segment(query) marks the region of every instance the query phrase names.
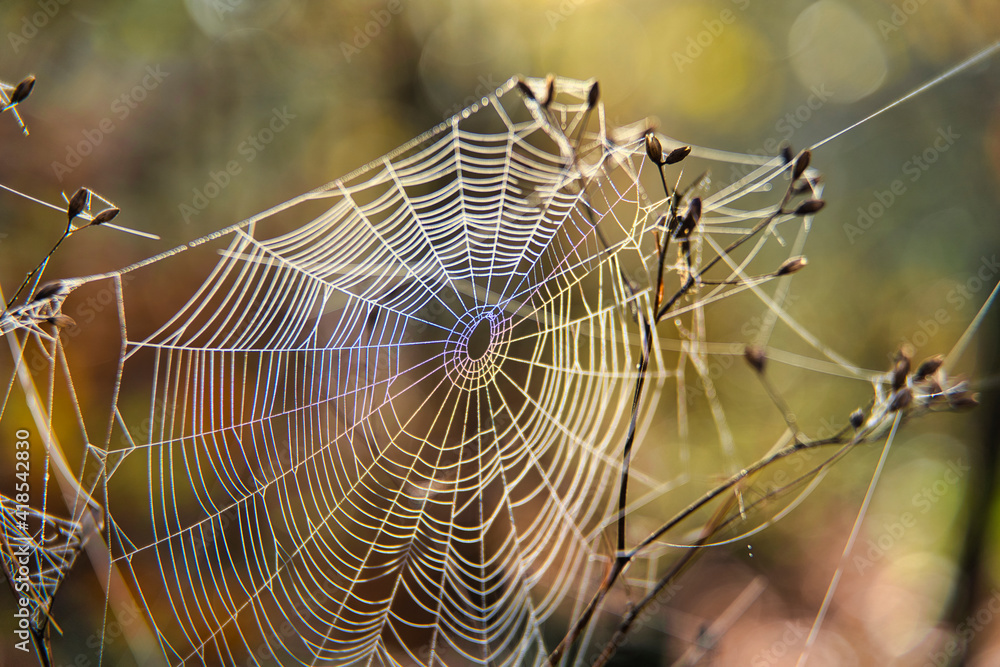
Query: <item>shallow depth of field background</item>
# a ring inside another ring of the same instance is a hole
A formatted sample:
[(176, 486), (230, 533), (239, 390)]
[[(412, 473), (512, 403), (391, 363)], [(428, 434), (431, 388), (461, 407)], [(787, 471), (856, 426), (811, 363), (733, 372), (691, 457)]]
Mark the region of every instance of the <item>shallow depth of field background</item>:
[[(994, 0), (830, 0), (766, 3), (758, 0), (495, 2), (485, 0), (357, 2), (189, 0), (183, 3), (53, 0), (46, 2), (4, 2), (0, 9), (0, 80), (13, 84), (31, 72), (39, 81), (21, 109), (32, 133), (26, 139), (8, 114), (0, 115), (0, 183), (53, 202), (85, 185), (120, 206), (119, 223), (161, 235), (161, 241), (139, 239), (106, 229), (89, 229), (67, 242), (48, 268), (48, 278), (84, 275), (117, 268), (218, 229), (341, 176), (435, 125), (516, 75), (599, 78), (611, 125), (653, 117), (661, 131), (690, 143), (736, 151), (774, 154), (785, 141), (797, 150), (844, 128), (1000, 38), (1000, 9)], [(996, 57), (815, 151), (812, 163), (825, 174), (827, 203), (805, 247), (811, 265), (793, 281), (790, 312), (828, 345), (864, 368), (882, 369), (902, 341), (914, 346), (917, 359), (950, 349), (1000, 278), (1000, 58)], [(969, 576), (960, 563), (972, 502), (986, 473), (990, 418), (995, 419), (997, 316), (989, 317), (959, 368), (985, 383), (984, 408), (971, 414), (931, 416), (905, 428), (895, 445), (811, 664), (924, 665), (945, 649), (937, 623)], [(622, 657), (670, 664), (758, 573), (766, 577), (767, 590), (720, 641), (715, 660), (738, 664), (793, 664), (839, 559), (879, 451), (875, 447), (854, 452), (797, 511), (764, 533), (710, 552), (681, 579), (682, 589), (622, 648)], [(66, 217), (0, 191), (0, 284), (8, 297), (58, 237)], [(55, 665), (96, 664), (102, 595), (83, 556), (56, 603)], [(844, 424), (848, 413), (868, 400), (868, 386), (776, 364), (774, 377), (809, 435)], [(739, 359), (720, 361), (720, 390), (734, 426), (743, 466), (759, 457), (781, 432), (781, 421)], [(77, 310), (69, 300), (66, 310), (80, 326), (64, 335), (74, 355), (77, 387), (86, 410), (88, 392), (102, 393), (113, 369), (116, 324), (112, 309)], [(726, 475), (708, 425), (694, 429), (706, 442), (692, 441), (691, 482), (632, 524), (638, 533)], [(720, 303), (712, 314), (712, 340), (750, 343), (764, 314), (758, 302), (749, 299)], [(142, 307), (149, 313), (194, 291), (208, 269), (192, 254)], [(979, 560), (974, 615), (1000, 594), (1000, 553), (992, 527)], [(991, 612), (976, 625), (974, 652), (981, 665), (1000, 659), (1000, 620)], [(11, 597), (0, 591), (0, 665), (26, 664), (10, 646)], [(654, 469), (668, 440), (643, 444), (639, 464)], [(110, 638), (104, 664), (131, 664), (123, 643)], [(779, 326), (772, 344), (805, 353), (807, 347)], [(664, 400), (661, 431), (675, 430), (674, 405)], [(0, 489), (12, 486), (8, 471), (0, 469)]]

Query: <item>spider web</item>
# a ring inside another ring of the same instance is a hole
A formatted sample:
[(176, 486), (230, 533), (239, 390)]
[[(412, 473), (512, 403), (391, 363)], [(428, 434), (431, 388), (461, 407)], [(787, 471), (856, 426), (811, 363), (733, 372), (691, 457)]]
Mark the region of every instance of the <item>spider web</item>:
[[(743, 353), (709, 341), (705, 308), (738, 292), (754, 296), (772, 313), (762, 341), (780, 318), (820, 355), (807, 361), (814, 369), (878, 383), (881, 375), (856, 368), (795, 323), (783, 309), (790, 277), (773, 275), (780, 262), (801, 254), (811, 226), (810, 216), (780, 216), (738, 253), (723, 250), (774, 211), (770, 184), (788, 169), (784, 162), (694, 148), (683, 203), (700, 194), (703, 212), (689, 251), (666, 267), (682, 286), (707, 254), (722, 256), (718, 281), (677, 302), (669, 327), (643, 329), (641, 315), (655, 304), (662, 212), (671, 204), (658, 193), (660, 172), (647, 156), (643, 125), (609, 129), (594, 83), (563, 79), (510, 82), (468, 110), (362, 169), (227, 229), (113, 273), (60, 282), (59, 290), (5, 314), (3, 326), (14, 352), (8, 399), (30, 349), (43, 351), (51, 366), (36, 418), (51, 426), (61, 391), (68, 394), (86, 452), (81, 482), (63, 489), (73, 517), (60, 523), (44, 514), (35, 533), (11, 522), (16, 508), (3, 499), (4, 534), (35, 541), (34, 630), (41, 635), (55, 592), (82, 547), (106, 540), (108, 608), (132, 596), (151, 622), (157, 647), (169, 664), (541, 664), (616, 557), (609, 537), (617, 520), (622, 444), (634, 428), (637, 447), (647, 438), (658, 402), (668, 388), (677, 405), (677, 437), (663, 457), (668, 478), (633, 469), (629, 512), (687, 480), (690, 376), (698, 377), (728, 472), (738, 470), (733, 434), (713, 384), (709, 355)], [(97, 286), (115, 295), (121, 351), (106, 424), (89, 424), (82, 415), (60, 337), (44, 327), (74, 290)], [(132, 314), (147, 297), (133, 282), (203, 247), (220, 257), (200, 288), (167, 320), (145, 330)], [(712, 161), (747, 165), (748, 176), (716, 189), (701, 175)], [(647, 384), (631, 419), (644, 332), (654, 338)], [(651, 552), (630, 583), (651, 587), (664, 546)], [(682, 144), (659, 134), (665, 153)], [(111, 592), (120, 571), (128, 591)], [(145, 519), (133, 518), (140, 490)], [(141, 645), (141, 627), (126, 638)]]
[[(371, 657), (376, 662), (535, 663), (545, 652), (540, 629), (594, 549), (596, 523), (607, 514), (614, 448), (629, 414), (630, 369), (636, 361), (618, 312), (620, 254), (636, 251), (637, 222), (634, 215), (619, 223), (611, 208), (639, 201), (637, 188), (596, 190), (588, 203), (586, 186), (603, 170), (604, 150), (590, 163), (553, 150), (559, 131), (540, 115), (516, 121), (493, 99), (488, 106), (506, 128), (493, 136), (463, 129), (460, 117), (354, 176), (317, 190), (302, 201), (322, 200), (327, 209), (311, 223), (267, 239), (259, 222), (233, 230), (233, 240), (209, 280), (176, 316), (148, 338), (128, 344), (123, 373), (138, 352), (155, 350), (153, 438), (127, 451), (129, 459), (146, 453), (153, 542), (135, 543), (109, 512), (112, 534), (133, 569), (149, 558), (164, 564), (158, 589), (170, 598), (176, 619), (157, 623), (172, 663), (213, 654), (228, 658), (266, 646), (267, 661), (342, 664)], [(584, 113), (580, 102), (555, 109), (566, 132), (573, 131)], [(592, 220), (602, 220), (617, 240), (602, 248)], [(194, 500), (197, 515), (178, 517), (179, 494)], [(274, 631), (281, 621), (295, 629), (286, 636)]]

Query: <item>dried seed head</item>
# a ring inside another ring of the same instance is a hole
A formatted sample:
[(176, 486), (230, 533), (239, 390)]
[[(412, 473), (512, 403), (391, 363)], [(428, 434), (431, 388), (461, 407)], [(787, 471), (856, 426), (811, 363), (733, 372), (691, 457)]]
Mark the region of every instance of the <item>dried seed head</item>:
[(852, 427), (856, 430), (862, 426), (865, 420), (865, 416), (861, 409), (857, 409), (852, 412), (849, 418), (850, 423)]
[(89, 192), (87, 188), (81, 186), (71, 198), (68, 204), (67, 211), (68, 220), (71, 221), (83, 211), (87, 203)]
[(775, 274), (777, 276), (789, 275), (797, 272), (804, 268), (808, 263), (807, 259), (801, 255), (796, 257), (790, 258), (781, 265)]
[(65, 328), (77, 325), (76, 324), (75, 320), (69, 316), (63, 314), (47, 317), (46, 322), (58, 328)]
[(597, 103), (600, 97), (599, 83), (595, 81), (589, 90), (587, 103), (588, 105), (588, 109), (592, 109)]
[(106, 209), (97, 214), (89, 224), (92, 225), (99, 225), (112, 221), (119, 213), (121, 209), (113, 208)]
[(818, 199), (812, 199), (801, 204), (793, 211), (794, 215), (799, 216), (814, 214), (820, 210), (825, 206), (825, 201)]
[(895, 412), (904, 409), (912, 403), (913, 397), (912, 390), (908, 387), (904, 386), (896, 391), (891, 400), (889, 406), (889, 412)]
[(766, 359), (766, 355), (763, 349), (754, 345), (747, 345), (744, 351), (744, 356), (746, 360), (757, 372), (762, 374), (764, 371)]
[(14, 105), (22, 101), (29, 96), (35, 84), (36, 80), (34, 76), (30, 75), (18, 83), (13, 92), (10, 99), (10, 105)]
[(702, 201), (700, 197), (696, 197), (691, 200), (689, 204), (688, 215), (694, 218), (696, 224), (700, 219), (702, 211)]
[(899, 389), (904, 386), (911, 367), (910, 360), (906, 355), (899, 354), (891, 372), (892, 386), (894, 391)]
[(648, 130), (645, 134), (645, 144), (647, 154), (652, 161), (658, 165), (662, 165), (663, 163), (662, 146), (660, 142), (655, 136), (653, 130)]
[(42, 285), (36, 292), (30, 301), (38, 301), (47, 299), (62, 294), (64, 291), (64, 284), (60, 281), (54, 281)]
[(936, 355), (922, 361), (914, 375), (914, 381), (920, 382), (929, 376), (932, 375), (940, 368), (944, 361), (943, 355)]
[(795, 161), (792, 174), (792, 179), (795, 180), (799, 179), (808, 167), (811, 159), (811, 152), (808, 150), (803, 150), (798, 156)]
[(978, 395), (965, 391), (961, 391), (953, 395), (949, 393), (949, 404), (953, 409), (960, 410), (972, 409), (979, 406)]
[(687, 157), (692, 150), (690, 146), (682, 146), (671, 151), (664, 161), (664, 165), (672, 165), (681, 161)]

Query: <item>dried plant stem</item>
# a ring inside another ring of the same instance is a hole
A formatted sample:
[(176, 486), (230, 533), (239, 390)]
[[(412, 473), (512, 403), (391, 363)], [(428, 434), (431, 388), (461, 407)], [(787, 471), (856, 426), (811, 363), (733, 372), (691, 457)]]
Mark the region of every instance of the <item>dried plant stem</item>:
[(708, 262), (696, 273), (689, 273), (684, 283), (672, 297), (656, 311), (655, 323), (659, 323), (676, 303), (691, 290), (704, 274), (716, 265), (722, 258), (752, 238), (775, 221), (779, 216), (790, 213), (785, 208), (794, 194), (794, 181), (790, 181), (781, 202), (775, 211), (763, 219), (749, 231), (734, 241)]
[(102, 533), (103, 519), (95, 516), (94, 511), (99, 509), (88, 490), (83, 487), (71, 469), (51, 422), (51, 410), (47, 410), (27, 366), (23, 361), (23, 350), (15, 336), (7, 336), (16, 369), (16, 376), (24, 391), (30, 413), (41, 436), (48, 460), (52, 461), (56, 480), (68, 508), (73, 510), (74, 519), (81, 522), (82, 548), (87, 552), (99, 581), (105, 591), (109, 611), (104, 619), (119, 617), (136, 617), (140, 622), (122, 624), (123, 636), (135, 655), (142, 658), (144, 665), (164, 665), (162, 658), (157, 652), (157, 640), (140, 613), (141, 607), (134, 598), (119, 568), (115, 563)]
[(699, 538), (692, 547), (686, 550), (683, 554), (645, 597), (628, 611), (623, 618), (621, 623), (596, 660), (592, 663), (592, 667), (602, 667), (612, 657), (644, 610), (679, 574), (694, 558), (702, 547), (708, 542), (718, 527), (735, 503), (736, 499), (735, 494), (721, 505), (710, 520), (702, 530)]
[(33, 270), (29, 272), (24, 280), (11, 298), (5, 305), (3, 313), (0, 317), (6, 315), (23, 290), (42, 272), (53, 255), (63, 242), (67, 238), (75, 231), (72, 227), (68, 227), (49, 251), (43, 259)]
[(574, 625), (559, 644), (548, 657), (548, 665), (555, 665), (588, 625), (592, 616), (631, 558), (626, 552), (626, 516), (627, 490), (632, 448), (634, 442), (640, 402), (647, 372), (652, 336), (651, 329), (645, 317), (641, 314), (642, 349), (633, 396), (630, 424), (623, 451), (623, 460), (621, 473), (617, 528), (617, 554), (611, 569), (604, 581)]
[[(548, 656), (547, 665), (554, 666), (559, 662), (590, 623), (595, 612), (627, 566), (642, 550), (680, 522), (712, 500), (770, 464), (808, 447), (829, 444), (837, 440), (828, 439), (811, 443), (797, 442), (745, 469), (722, 485), (711, 491), (662, 526), (630, 551), (626, 550), (626, 513), (628, 477), (641, 397), (647, 373), (652, 337), (651, 326), (645, 315), (639, 313), (642, 348), (631, 409), (630, 426), (623, 448), (617, 523), (617, 552), (607, 576), (557, 647)], [(659, 324), (674, 305), (696, 285), (703, 275), (728, 254), (772, 224), (779, 216), (792, 213), (785, 209), (796, 193), (797, 179), (792, 178), (777, 208), (696, 272), (689, 272), (684, 284), (666, 303), (662, 303), (662, 285), (665, 256), (669, 244), (670, 232), (665, 228), (662, 239), (657, 239), (658, 264), (657, 287), (654, 296), (652, 326)], [(641, 612), (676, 576), (710, 538), (736, 499), (736, 495), (720, 507), (712, 521), (703, 528), (701, 537), (678, 561), (643, 601), (630, 611), (596, 664), (604, 664)], [(677, 215), (680, 198), (670, 193), (662, 167), (658, 165), (663, 188), (670, 205), (667, 215), (668, 227), (672, 227)]]

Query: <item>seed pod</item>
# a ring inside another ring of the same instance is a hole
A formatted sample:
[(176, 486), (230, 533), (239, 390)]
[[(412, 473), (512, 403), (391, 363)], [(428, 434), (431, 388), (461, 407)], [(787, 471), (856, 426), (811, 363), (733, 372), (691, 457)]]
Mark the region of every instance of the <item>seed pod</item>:
[(10, 99), (10, 105), (14, 105), (22, 101), (29, 96), (35, 84), (36, 80), (34, 76), (30, 75), (18, 83), (13, 92)]
[(820, 210), (825, 206), (825, 201), (818, 199), (812, 199), (801, 204), (793, 211), (794, 215), (799, 216), (814, 214)]
[(664, 161), (664, 165), (672, 165), (681, 161), (689, 155), (692, 150), (690, 146), (683, 146), (672, 150)]
[(889, 412), (895, 412), (904, 409), (912, 403), (913, 397), (912, 390), (908, 387), (904, 386), (895, 392), (889, 404)]
[(865, 418), (864, 414), (861, 409), (857, 409), (852, 412), (849, 418), (850, 424), (855, 430), (859, 428), (863, 425)]
[(793, 168), (792, 179), (796, 180), (802, 176), (802, 175), (808, 167), (811, 159), (811, 152), (808, 150), (803, 150), (797, 157)]
[(679, 239), (687, 239), (697, 226), (702, 212), (702, 202), (700, 197), (695, 197), (689, 203), (687, 212), (684, 215), (675, 233), (675, 237)]
[(689, 214), (694, 220), (696, 224), (699, 221), (702, 213), (702, 200), (700, 197), (696, 197), (691, 200), (689, 207)]
[(906, 381), (911, 369), (912, 347), (908, 345), (902, 345), (896, 352), (893, 357), (894, 363), (890, 373), (893, 391), (897, 391), (906, 384)]
[(58, 315), (52, 316), (46, 319), (46, 322), (59, 328), (65, 328), (77, 325), (74, 319), (67, 315), (59, 314)]
[(47, 299), (60, 294), (63, 292), (64, 286), (61, 281), (54, 281), (42, 285), (35, 293), (31, 300), (33, 302)]
[(789, 275), (797, 272), (804, 268), (808, 263), (807, 259), (802, 256), (787, 259), (779, 268), (775, 274), (777, 276)]
[(90, 223), (90, 225), (99, 225), (112, 221), (119, 213), (121, 209), (113, 208), (106, 209), (97, 214)]
[(84, 209), (87, 203), (89, 192), (87, 188), (81, 187), (74, 194), (69, 201), (67, 209), (68, 220), (71, 221)]
[(929, 376), (932, 375), (940, 368), (944, 361), (944, 357), (941, 355), (936, 355), (922, 361), (914, 375), (914, 381), (920, 382)]
[(791, 146), (786, 144), (781, 147), (781, 155), (784, 164), (788, 164), (792, 162), (793, 156), (793, 152)]
[(645, 144), (647, 154), (652, 161), (658, 165), (662, 165), (663, 163), (662, 146), (652, 130), (648, 130), (645, 135)]
[(954, 409), (962, 410), (975, 408), (979, 406), (978, 396), (967, 391), (963, 391), (949, 396), (949, 404)]
[(600, 95), (599, 83), (595, 81), (591, 87), (588, 93), (588, 98), (587, 102), (588, 106), (588, 109), (592, 109), (597, 103), (599, 99)]
[(746, 360), (757, 372), (762, 374), (764, 371), (766, 359), (766, 355), (763, 349), (757, 346), (751, 345), (745, 346), (744, 357)]

